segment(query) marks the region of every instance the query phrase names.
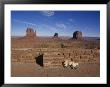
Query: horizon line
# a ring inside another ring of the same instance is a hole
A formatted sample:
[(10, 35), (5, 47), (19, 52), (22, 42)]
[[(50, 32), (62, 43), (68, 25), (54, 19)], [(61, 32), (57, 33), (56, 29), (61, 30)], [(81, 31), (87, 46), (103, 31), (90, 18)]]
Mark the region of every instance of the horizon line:
[[(18, 36), (20, 35), (15, 35), (17, 36), (10, 36), (13, 37), (24, 37), (25, 35), (24, 36), (22, 35)], [(53, 36), (45, 36), (41, 35), (43, 36), (35, 36), (38, 37), (55, 37)], [(81, 36), (84, 37), (99, 37), (100, 39), (100, 36)], [(65, 36), (61, 35), (63, 36), (57, 36), (60, 37), (74, 37), (72, 36)]]

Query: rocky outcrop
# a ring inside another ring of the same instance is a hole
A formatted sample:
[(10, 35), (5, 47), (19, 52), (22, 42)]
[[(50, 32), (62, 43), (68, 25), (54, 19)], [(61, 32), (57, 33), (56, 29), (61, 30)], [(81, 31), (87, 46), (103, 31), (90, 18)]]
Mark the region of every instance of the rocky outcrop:
[[(28, 63), (32, 63), (36, 64), (36, 62), (35, 58), (39, 58), (44, 60), (42, 62), (44, 66), (44, 67), (48, 67), (53, 68), (58, 67), (62, 67), (62, 61), (64, 61), (66, 59), (72, 59), (77, 62), (80, 63), (99, 63), (100, 61), (99, 62), (100, 58), (100, 50), (96, 49), (63, 49), (62, 51), (62, 48), (54, 48), (56, 49), (50, 48), (38, 48), (28, 49), (24, 51), (24, 49), (20, 50), (22, 49), (17, 48), (16, 49), (12, 49), (12, 62), (25, 63), (23, 64)], [(38, 56), (41, 55), (43, 54), (42, 58)]]
[(82, 40), (82, 32), (80, 31), (75, 31), (73, 34), (73, 39)]
[(31, 28), (27, 28), (26, 33), (26, 37), (28, 38), (32, 38), (36, 37), (36, 31), (35, 31)]
[(58, 33), (55, 33), (54, 36), (54, 38), (58, 38)]
[(52, 39), (57, 40), (61, 40), (58, 35), (58, 33), (54, 33), (54, 37), (53, 35)]

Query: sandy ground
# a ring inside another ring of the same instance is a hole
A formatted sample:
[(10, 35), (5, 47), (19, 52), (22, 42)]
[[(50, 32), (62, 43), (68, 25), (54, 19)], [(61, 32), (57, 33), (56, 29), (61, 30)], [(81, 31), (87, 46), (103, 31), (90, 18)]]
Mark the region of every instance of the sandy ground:
[(35, 64), (30, 64), (32, 63), (28, 64), (21, 64), (12, 62), (11, 69), (11, 76), (14, 77), (99, 77), (100, 75), (100, 66), (99, 64), (89, 63), (84, 63), (83, 65), (83, 63), (78, 66), (80, 67), (75, 70), (68, 68), (58, 67), (60, 68), (50, 68), (40, 67), (39, 65)]

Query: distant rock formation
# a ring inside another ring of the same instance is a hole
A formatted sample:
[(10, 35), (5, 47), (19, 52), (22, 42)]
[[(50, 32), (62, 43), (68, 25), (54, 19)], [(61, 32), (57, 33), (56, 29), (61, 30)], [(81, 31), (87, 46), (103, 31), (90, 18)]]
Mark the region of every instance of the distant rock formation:
[(58, 33), (55, 33), (54, 36), (54, 38), (58, 38)]
[(31, 28), (27, 28), (26, 33), (26, 38), (35, 38), (36, 36), (36, 29), (35, 31)]
[(58, 33), (54, 33), (54, 37), (53, 35), (52, 39), (57, 40), (61, 40), (61, 38), (59, 38)]
[(82, 40), (82, 32), (80, 31), (75, 31), (73, 34), (73, 39)]

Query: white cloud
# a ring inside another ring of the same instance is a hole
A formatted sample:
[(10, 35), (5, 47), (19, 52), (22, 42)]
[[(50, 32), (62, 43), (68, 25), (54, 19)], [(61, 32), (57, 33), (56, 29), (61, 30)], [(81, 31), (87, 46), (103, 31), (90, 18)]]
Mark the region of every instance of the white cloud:
[(19, 20), (15, 19), (13, 19), (13, 21), (26, 24), (37, 27), (37, 25), (33, 23), (24, 21)]
[(66, 27), (66, 25), (62, 23), (56, 23), (56, 26), (59, 28), (65, 29)]
[(53, 11), (42, 11), (41, 14), (45, 16), (48, 16), (49, 17), (54, 15), (56, 13)]

